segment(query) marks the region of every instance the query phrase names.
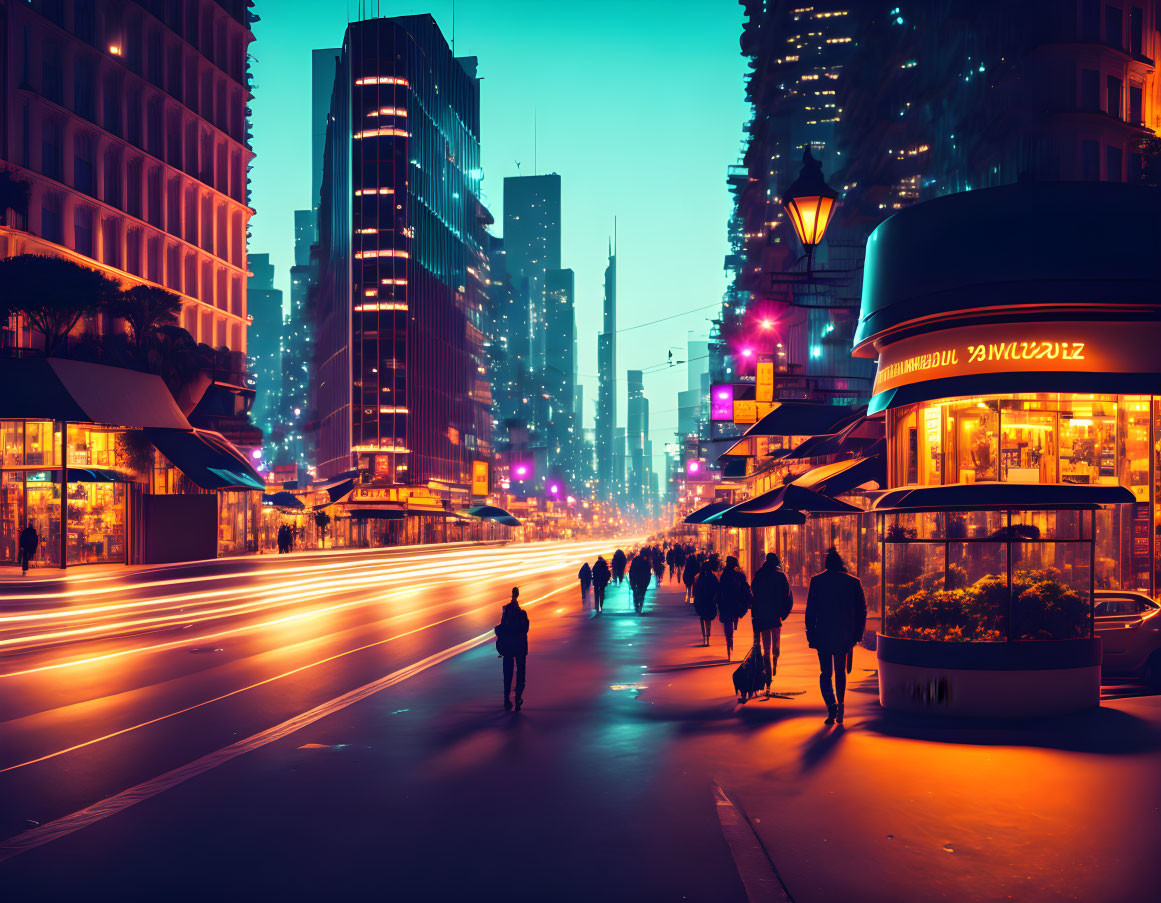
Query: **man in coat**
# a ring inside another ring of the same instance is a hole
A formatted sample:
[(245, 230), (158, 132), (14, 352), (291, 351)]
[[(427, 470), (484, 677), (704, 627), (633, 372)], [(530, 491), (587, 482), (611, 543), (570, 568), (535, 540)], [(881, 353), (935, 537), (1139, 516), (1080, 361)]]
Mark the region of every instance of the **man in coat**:
[(510, 697), (513, 679), (513, 672), (515, 668), (515, 709), (519, 712), (523, 703), (523, 693), (525, 686), (525, 670), (528, 647), (529, 618), (518, 602), (519, 588), (513, 587), (510, 602), (503, 606), (501, 621), (495, 628), (497, 653), (503, 658), (504, 708), (511, 711), (513, 705)]
[(629, 580), (635, 609), (639, 614), (643, 608), (645, 594), (650, 582), (652, 573), (651, 564), (651, 551), (646, 547), (633, 557), (629, 565)]
[(592, 570), (592, 578), (594, 590), (594, 601), (595, 609), (599, 614), (602, 610), (607, 586), (611, 579), (611, 571), (603, 556), (599, 556)]
[(718, 615), (723, 627), (723, 631), (726, 640), (727, 660), (732, 658), (733, 636), (739, 620), (747, 613), (751, 600), (751, 591), (737, 558), (728, 555), (725, 568), (719, 581), (717, 600)]
[(809, 646), (817, 651), (820, 665), (820, 689), (828, 711), (827, 724), (843, 723), (847, 665), (854, 646), (861, 640), (866, 625), (867, 609), (863, 588), (859, 579), (847, 573), (845, 565), (835, 548), (831, 547), (826, 554), (825, 570), (811, 579), (805, 615), (806, 632)]
[(766, 664), (766, 695), (770, 694), (771, 684), (780, 654), (780, 639), (782, 622), (789, 614), (793, 606), (793, 597), (791, 587), (776, 553), (768, 552), (763, 564), (755, 573), (751, 586), (751, 617), (755, 638), (755, 646), (759, 647)]
[(19, 535), (19, 543), (20, 561), (23, 575), (27, 576), (30, 560), (37, 552), (39, 545), (39, 536), (34, 526), (29, 522)]

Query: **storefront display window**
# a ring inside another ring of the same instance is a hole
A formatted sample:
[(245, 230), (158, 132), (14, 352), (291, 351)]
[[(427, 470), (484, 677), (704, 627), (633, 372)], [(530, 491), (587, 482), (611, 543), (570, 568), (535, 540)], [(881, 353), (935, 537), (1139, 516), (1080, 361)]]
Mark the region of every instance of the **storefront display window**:
[(68, 483), (68, 532), (66, 546), (66, 565), (97, 563), (125, 562), (126, 558), (126, 486), (121, 483), (85, 483)]
[(116, 438), (119, 431), (81, 425), (70, 424), (68, 430), (68, 466), (110, 468), (116, 466)]
[(4, 467), (18, 467), (24, 465), (24, 438), (25, 432), (24, 421), (0, 421), (0, 451)]
[(28, 472), (24, 474), (25, 487), (26, 520), (34, 526), (41, 540), (39, 553), (32, 560), (32, 566), (59, 567), (61, 543), (60, 524), (61, 505), (59, 473), (45, 472)]

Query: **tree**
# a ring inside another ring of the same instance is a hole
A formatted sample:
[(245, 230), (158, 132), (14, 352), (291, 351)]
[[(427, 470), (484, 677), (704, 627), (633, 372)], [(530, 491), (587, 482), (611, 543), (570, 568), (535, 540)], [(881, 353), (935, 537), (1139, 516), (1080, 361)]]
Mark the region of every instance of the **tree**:
[(138, 358), (144, 360), (149, 338), (162, 326), (177, 324), (182, 302), (179, 296), (160, 287), (147, 285), (138, 285), (120, 293), (113, 305), (112, 312), (129, 326), (131, 344)]
[(175, 324), (166, 324), (155, 327), (147, 335), (139, 361), (146, 371), (161, 376), (175, 399), (180, 400), (184, 389), (210, 367), (200, 347), (187, 330)]
[(0, 315), (21, 314), (31, 328), (43, 336), (45, 356), (52, 355), (85, 315), (107, 309), (120, 293), (118, 283), (99, 272), (63, 258), (39, 255), (22, 255), (0, 260)]

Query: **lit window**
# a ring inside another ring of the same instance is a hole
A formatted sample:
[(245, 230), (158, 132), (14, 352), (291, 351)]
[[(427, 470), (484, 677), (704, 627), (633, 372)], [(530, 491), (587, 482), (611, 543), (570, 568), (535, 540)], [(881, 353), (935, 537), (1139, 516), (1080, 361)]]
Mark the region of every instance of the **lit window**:
[(368, 188), (356, 189), (355, 196), (376, 195), (390, 195), (394, 194), (394, 189), (389, 187), (379, 187), (377, 188)]
[(410, 138), (410, 133), (405, 130), (392, 127), (380, 127), (378, 128), (365, 130), (355, 133), (354, 138), (358, 140), (371, 137), (376, 137), (381, 136)]
[(382, 257), (392, 257), (409, 258), (408, 252), (400, 249), (375, 249), (356, 252), (355, 257), (359, 259)]
[(383, 107), (367, 113), (367, 117), (390, 116), (394, 116), (407, 117), (407, 112), (405, 108)]
[(385, 278), (380, 280), (382, 285), (407, 285), (407, 278)]
[(360, 86), (365, 85), (388, 84), (400, 85), (405, 87), (410, 86), (406, 79), (392, 76), (370, 76), (368, 77), (361, 77), (355, 80), (355, 84)]

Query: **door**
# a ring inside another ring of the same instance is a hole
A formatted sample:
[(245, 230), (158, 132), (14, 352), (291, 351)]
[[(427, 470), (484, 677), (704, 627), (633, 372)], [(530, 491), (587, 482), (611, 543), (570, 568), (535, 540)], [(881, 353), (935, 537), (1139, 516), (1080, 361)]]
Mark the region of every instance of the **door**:
[(18, 560), (18, 538), (26, 519), (25, 509), (23, 473), (18, 471), (8, 471), (0, 474), (0, 563), (15, 564)]

